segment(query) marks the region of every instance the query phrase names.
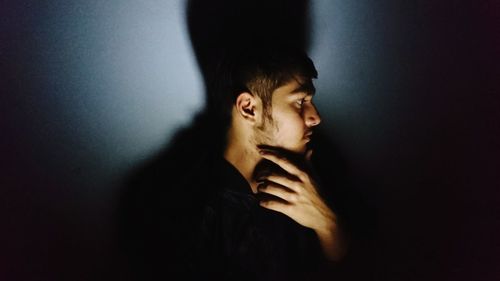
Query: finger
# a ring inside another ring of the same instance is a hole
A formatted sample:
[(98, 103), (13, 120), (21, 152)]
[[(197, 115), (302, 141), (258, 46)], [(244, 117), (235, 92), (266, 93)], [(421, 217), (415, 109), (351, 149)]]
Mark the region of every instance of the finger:
[(271, 182), (266, 182), (268, 183), (263, 184), (258, 187), (258, 191), (261, 192), (273, 195), (289, 203), (293, 203), (297, 201), (297, 194), (289, 189), (287, 188)]
[(299, 179), (304, 180), (305, 180), (306, 176), (307, 175), (294, 164), (287, 159), (281, 156), (279, 156), (269, 151), (265, 150), (261, 150), (259, 151), (262, 157), (273, 162), (279, 166), (287, 172), (298, 177)]
[(277, 200), (268, 199), (266, 200), (261, 200), (259, 204), (264, 208), (279, 212), (288, 216), (289, 216), (288, 212), (289, 213), (291, 205), (287, 204), (286, 202), (282, 202)]
[(291, 190), (295, 192), (299, 192), (301, 191), (301, 187), (300, 183), (295, 180), (289, 178), (289, 177), (282, 175), (275, 174), (271, 174), (260, 179), (275, 183), (290, 189)]

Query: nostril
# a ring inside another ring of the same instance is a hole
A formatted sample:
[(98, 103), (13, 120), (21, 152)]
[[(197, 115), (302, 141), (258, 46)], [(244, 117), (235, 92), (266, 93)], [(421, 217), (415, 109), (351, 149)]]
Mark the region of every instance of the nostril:
[(319, 124), (320, 123), (320, 119), (317, 115), (315, 116), (309, 116), (307, 120), (306, 121), (307, 125), (310, 126), (315, 126)]
[(321, 118), (318, 114), (316, 117), (316, 125), (320, 124), (321, 122)]
[(305, 121), (308, 127), (309, 126), (314, 126), (318, 125), (321, 121), (321, 118), (318, 111), (317, 110), (313, 104), (311, 108), (310, 106), (307, 111), (303, 112), (305, 113)]

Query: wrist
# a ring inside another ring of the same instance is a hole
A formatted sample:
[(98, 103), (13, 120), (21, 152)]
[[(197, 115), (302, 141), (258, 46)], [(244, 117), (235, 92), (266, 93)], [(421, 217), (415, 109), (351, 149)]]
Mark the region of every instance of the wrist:
[(345, 255), (347, 248), (347, 241), (344, 239), (342, 231), (338, 225), (336, 220), (332, 220), (328, 223), (327, 223), (322, 227), (314, 230), (318, 238), (320, 245), (325, 256), (329, 261), (336, 262), (341, 260)]
[(318, 234), (316, 235), (325, 236), (329, 236), (334, 235), (337, 230), (337, 218), (333, 212), (327, 212), (329, 213), (324, 216), (324, 218), (321, 223), (318, 224), (316, 228), (314, 228), (314, 231)]

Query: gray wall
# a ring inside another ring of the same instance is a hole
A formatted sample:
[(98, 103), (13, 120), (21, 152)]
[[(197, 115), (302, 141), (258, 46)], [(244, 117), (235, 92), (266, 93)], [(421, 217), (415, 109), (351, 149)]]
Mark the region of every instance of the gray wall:
[[(165, 146), (177, 128), (187, 125), (194, 113), (203, 106), (203, 86), (187, 33), (183, 1), (49, 1), (4, 1), (0, 10), (0, 63), (1, 67), (0, 122), (1, 128), (0, 149), (2, 160), (0, 205), (2, 224), (0, 259), (0, 280), (105, 280), (125, 278), (126, 270), (111, 266), (114, 255), (110, 233), (119, 182), (130, 169)], [(357, 189), (379, 210), (377, 278), (381, 280), (437, 280), (441, 278), (490, 280), (499, 272), (493, 265), (499, 255), (500, 246), (495, 234), (498, 229), (499, 179), (497, 175), (499, 154), (498, 85), (492, 70), (499, 67), (493, 55), (498, 49), (498, 5), (492, 1), (461, 2), (457, 1), (318, 1), (311, 4), (312, 33), (310, 54), (319, 69), (317, 104), (323, 118), (323, 127), (335, 141), (355, 176)]]

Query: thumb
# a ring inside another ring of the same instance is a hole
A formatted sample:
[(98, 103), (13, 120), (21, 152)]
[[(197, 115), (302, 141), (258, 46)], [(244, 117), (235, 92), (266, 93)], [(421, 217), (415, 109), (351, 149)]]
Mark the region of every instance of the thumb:
[(306, 153), (305, 158), (308, 163), (309, 161), (310, 163), (311, 159), (313, 153), (313, 149), (309, 149)]

